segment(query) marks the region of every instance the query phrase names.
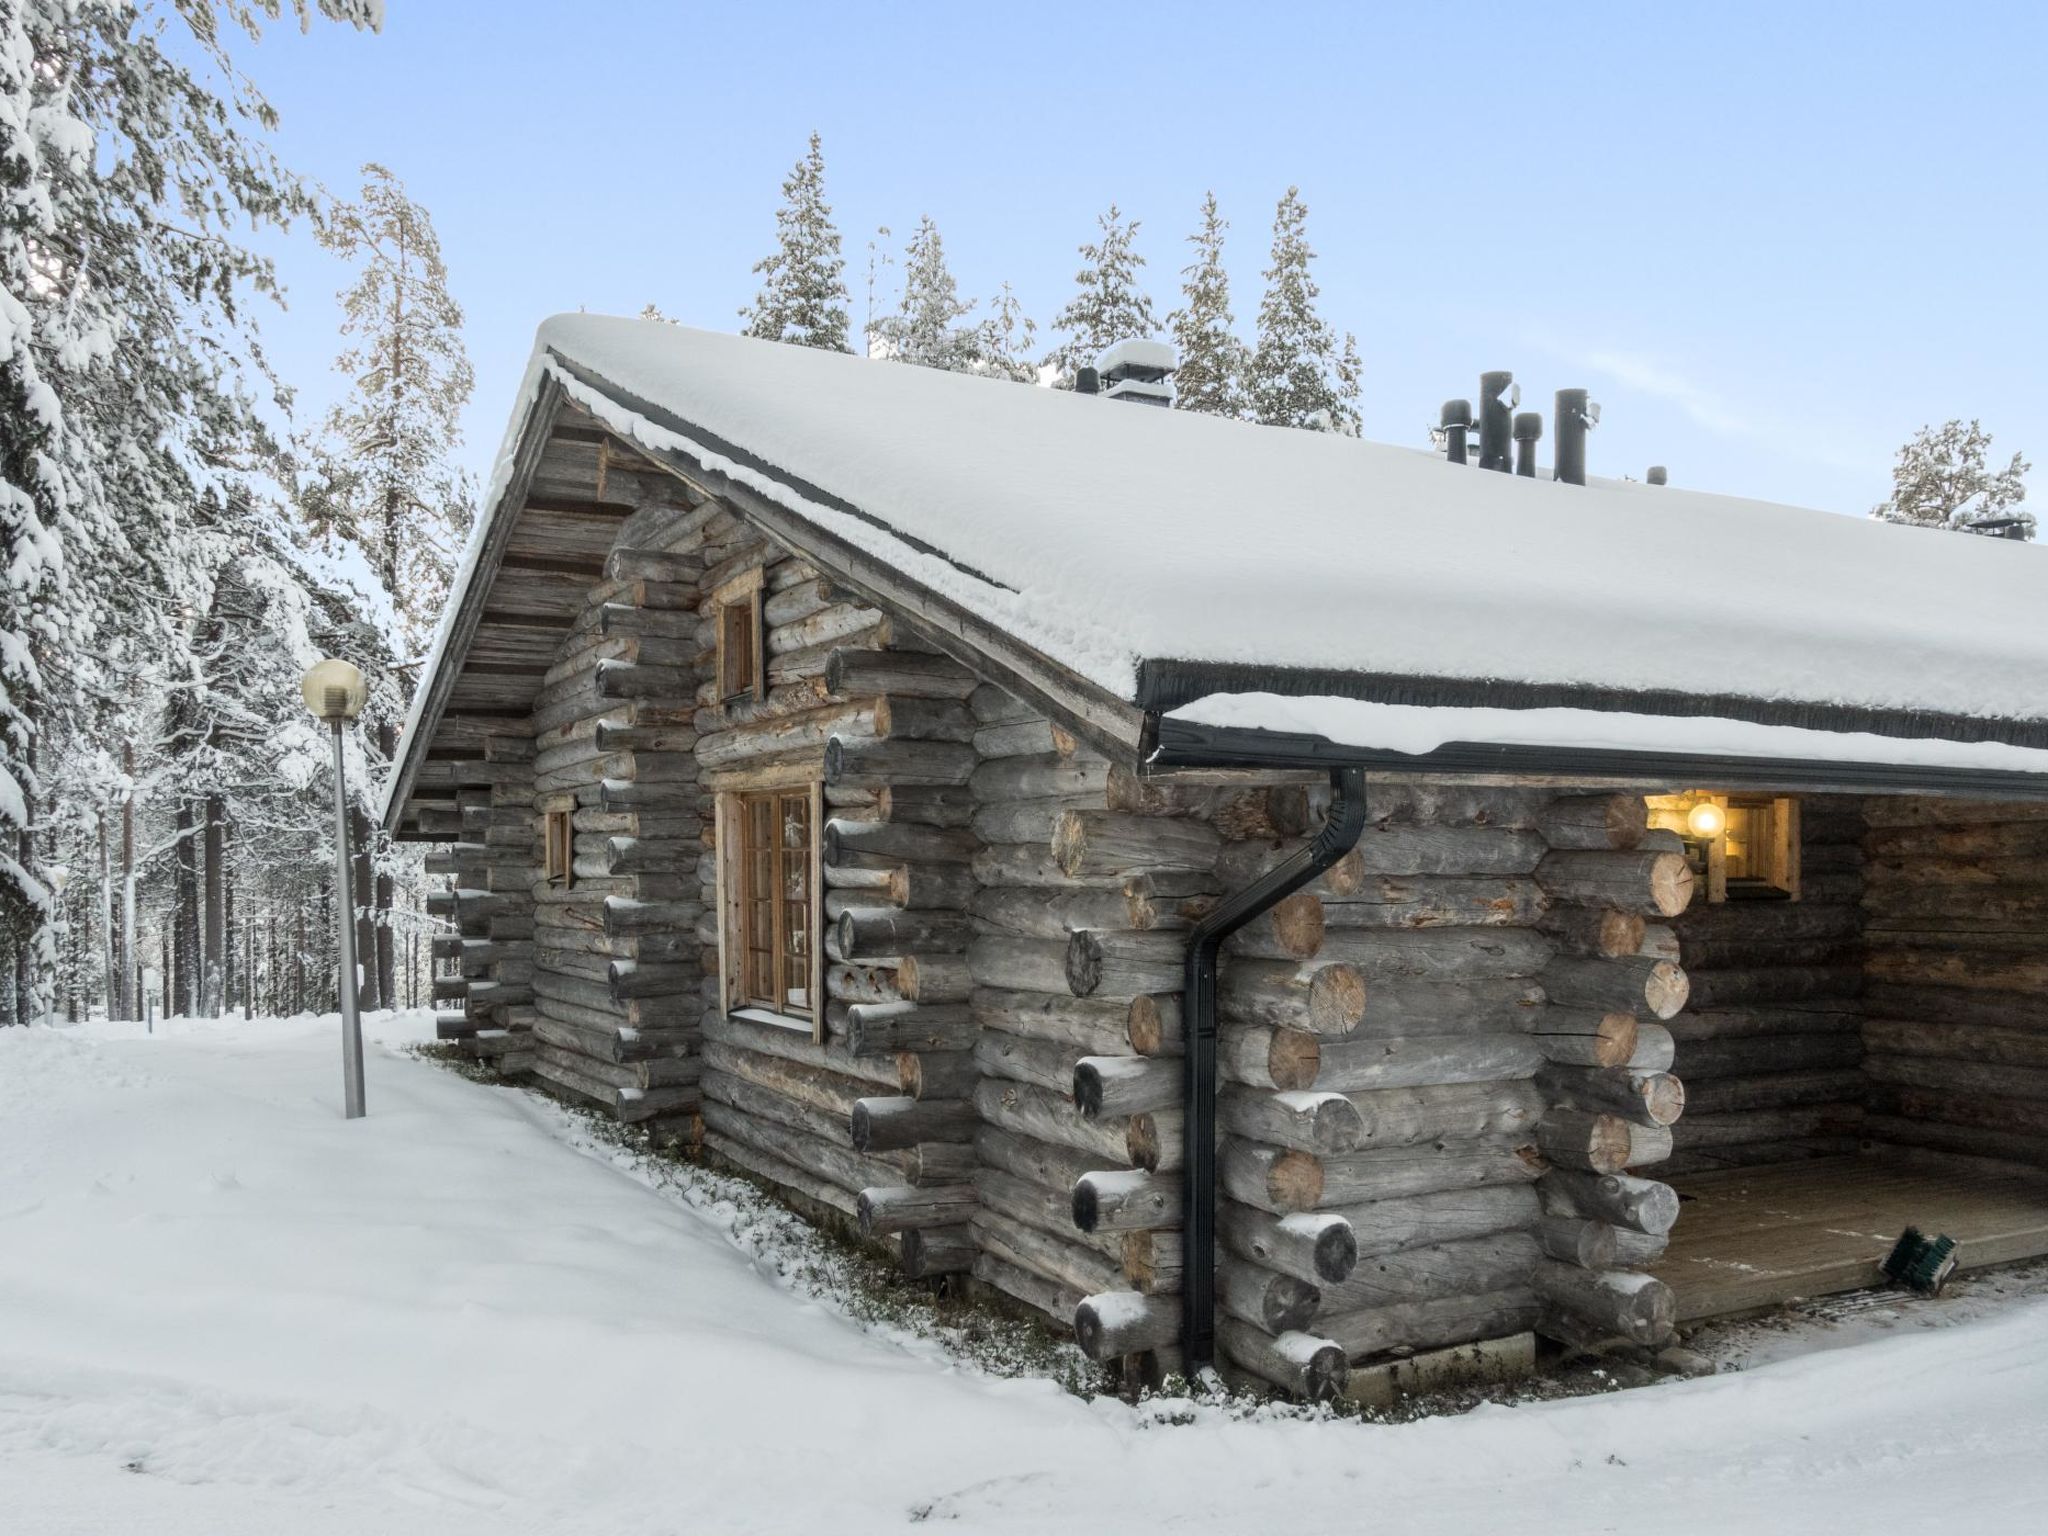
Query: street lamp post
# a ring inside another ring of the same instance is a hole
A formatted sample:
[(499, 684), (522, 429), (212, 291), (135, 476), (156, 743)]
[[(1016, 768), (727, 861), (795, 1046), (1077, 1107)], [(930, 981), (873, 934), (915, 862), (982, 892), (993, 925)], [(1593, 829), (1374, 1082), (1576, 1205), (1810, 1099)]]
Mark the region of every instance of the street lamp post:
[(358, 715), (367, 697), (363, 674), (348, 662), (331, 658), (317, 663), (302, 678), (302, 695), (310, 712), (330, 726), (334, 771), (334, 796), (338, 902), (337, 907), (343, 1047), (345, 1118), (354, 1119), (365, 1115), (363, 1051), (357, 995), (358, 979), (355, 949), (355, 917), (348, 842), (348, 804), (344, 769), (343, 728)]

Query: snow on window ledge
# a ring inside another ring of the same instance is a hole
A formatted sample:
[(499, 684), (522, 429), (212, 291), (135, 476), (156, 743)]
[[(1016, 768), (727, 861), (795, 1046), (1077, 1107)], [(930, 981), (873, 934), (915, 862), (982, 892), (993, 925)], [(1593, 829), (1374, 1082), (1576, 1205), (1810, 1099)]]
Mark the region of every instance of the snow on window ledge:
[(812, 1035), (814, 1026), (811, 1020), (757, 1007), (745, 1007), (731, 1010), (730, 1017), (744, 1021), (762, 1024), (801, 1033), (808, 1037)]

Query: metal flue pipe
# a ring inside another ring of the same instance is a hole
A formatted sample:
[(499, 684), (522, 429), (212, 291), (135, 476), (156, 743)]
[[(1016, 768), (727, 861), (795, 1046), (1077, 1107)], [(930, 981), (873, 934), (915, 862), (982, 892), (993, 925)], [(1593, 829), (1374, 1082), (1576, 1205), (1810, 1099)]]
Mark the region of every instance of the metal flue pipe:
[(1470, 401), (1461, 398), (1444, 401), (1440, 414), (1440, 426), (1445, 438), (1447, 462), (1465, 465), (1468, 461), (1468, 432), (1474, 420)]
[(1515, 475), (1522, 477), (1533, 477), (1536, 472), (1536, 445), (1543, 435), (1543, 422), (1540, 412), (1518, 412), (1513, 419), (1513, 433), (1515, 444)]
[(1509, 392), (1513, 384), (1513, 374), (1505, 370), (1482, 373), (1480, 381), (1480, 468), (1505, 472), (1510, 469), (1511, 416), (1513, 405)]
[(1585, 388), (1558, 390), (1555, 395), (1554, 464), (1554, 479), (1559, 482), (1584, 486), (1586, 479), (1586, 439), (1591, 423), (1589, 394)]

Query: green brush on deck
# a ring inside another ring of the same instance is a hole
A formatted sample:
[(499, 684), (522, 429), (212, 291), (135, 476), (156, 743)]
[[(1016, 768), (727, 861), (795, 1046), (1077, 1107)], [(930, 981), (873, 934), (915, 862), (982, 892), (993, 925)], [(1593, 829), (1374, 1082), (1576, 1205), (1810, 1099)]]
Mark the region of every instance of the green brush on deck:
[(1883, 1273), (1894, 1282), (1903, 1283), (1925, 1295), (1937, 1295), (1957, 1267), (1956, 1240), (1944, 1235), (1930, 1239), (1909, 1225), (1881, 1266)]

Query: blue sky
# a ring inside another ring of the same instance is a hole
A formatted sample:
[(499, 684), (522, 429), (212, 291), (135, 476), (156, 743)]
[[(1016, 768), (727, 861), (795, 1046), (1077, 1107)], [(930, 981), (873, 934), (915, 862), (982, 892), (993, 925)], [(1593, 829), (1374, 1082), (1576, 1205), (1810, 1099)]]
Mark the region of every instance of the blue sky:
[[(1563, 385), (1587, 385), (1605, 408), (1591, 467), (1615, 475), (1666, 462), (1677, 483), (1861, 513), (1886, 491), (1891, 453), (1922, 422), (1978, 415), (2004, 450), (2048, 456), (2038, 212), (2048, 180), (2037, 73), (2048, 46), (2048, 7), (1816, 3), (1660, 5), (814, 5), (392, 0), (382, 36), (278, 28), (237, 57), (284, 115), (279, 148), (290, 164), (346, 192), (362, 160), (388, 163), (437, 221), (478, 376), (465, 456), (481, 469), (494, 451), (538, 320), (565, 308), (632, 313), (651, 300), (684, 323), (731, 330), (770, 242), (781, 177), (818, 129), (860, 321), (866, 242), (880, 224), (903, 236), (925, 212), (937, 221), (964, 293), (987, 296), (1007, 279), (1042, 326), (1068, 296), (1079, 243), (1111, 200), (1142, 220), (1139, 246), (1161, 315), (1170, 307), (1203, 192), (1214, 189), (1232, 226), (1227, 256), (1240, 326), (1249, 336), (1276, 198), (1295, 183), (1307, 199), (1326, 316), (1360, 339), (1367, 436), (1419, 444), (1443, 397), (1474, 394), (1481, 369), (1513, 368), (1531, 404)], [(310, 414), (332, 394), (337, 268), (301, 237), (280, 249), (291, 310), (264, 318), (269, 348)]]

